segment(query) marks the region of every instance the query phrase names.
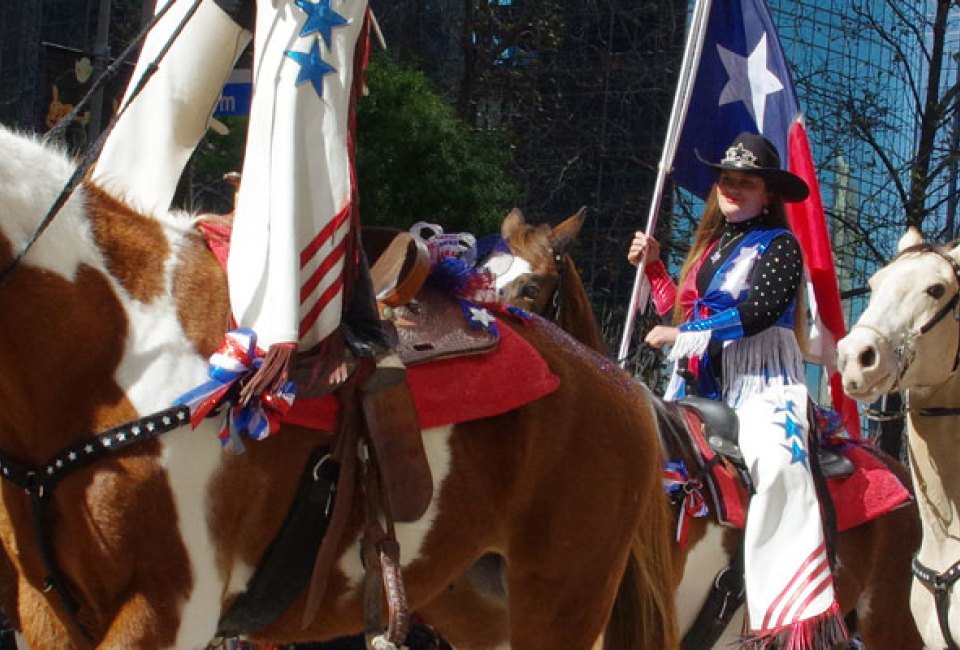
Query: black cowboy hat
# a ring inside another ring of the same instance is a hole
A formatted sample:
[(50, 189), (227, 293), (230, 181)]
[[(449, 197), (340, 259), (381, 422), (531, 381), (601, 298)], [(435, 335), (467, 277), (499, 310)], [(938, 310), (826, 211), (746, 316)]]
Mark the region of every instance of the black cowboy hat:
[(724, 158), (717, 164), (704, 159), (696, 148), (694, 152), (700, 161), (717, 171), (731, 170), (759, 176), (786, 202), (798, 202), (806, 199), (809, 194), (809, 187), (802, 178), (782, 168), (779, 155), (774, 145), (763, 136), (743, 131), (734, 140), (726, 150)]

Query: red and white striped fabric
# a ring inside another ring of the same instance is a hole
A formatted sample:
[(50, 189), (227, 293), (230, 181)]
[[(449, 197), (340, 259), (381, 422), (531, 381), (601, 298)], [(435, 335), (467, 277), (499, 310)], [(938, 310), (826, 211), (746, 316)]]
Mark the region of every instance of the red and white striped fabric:
[(367, 2), (360, 0), (285, 0), (257, 3), (252, 100), (242, 183), (239, 192), (228, 266), (231, 305), (238, 325), (254, 329), (262, 346), (298, 341), (300, 349), (309, 349), (327, 338), (338, 327), (356, 259), (355, 235), (358, 222), (353, 139), (355, 102), (361, 91), (368, 51), (369, 27)]
[(751, 424), (740, 428), (740, 445), (755, 488), (749, 506), (744, 537), (745, 580), (748, 594), (747, 605), (752, 636), (745, 648), (783, 647), (792, 650), (834, 647), (828, 644), (844, 639), (846, 634), (836, 600), (816, 491), (809, 463), (808, 397), (804, 385), (773, 386), (748, 400), (737, 409), (739, 420)]

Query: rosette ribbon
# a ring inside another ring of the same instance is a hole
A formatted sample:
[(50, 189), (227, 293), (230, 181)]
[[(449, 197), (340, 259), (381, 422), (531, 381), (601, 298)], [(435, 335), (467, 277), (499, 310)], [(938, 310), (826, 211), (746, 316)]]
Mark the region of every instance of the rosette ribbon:
[(686, 547), (690, 519), (694, 517), (705, 517), (709, 511), (702, 493), (702, 482), (697, 479), (690, 479), (685, 463), (681, 460), (671, 460), (665, 462), (662, 472), (663, 487), (666, 494), (675, 497), (680, 493), (684, 494), (677, 523), (676, 538), (681, 548)]
[[(256, 344), (256, 335), (251, 329), (241, 328), (227, 333), (219, 348), (210, 358), (208, 372), (210, 379), (176, 399), (173, 405), (188, 405), (191, 412), (191, 425), (195, 428), (212, 411), (224, 402), (230, 389), (239, 381), (251, 375), (262, 365), (264, 353)], [(218, 437), (227, 450), (239, 453), (243, 451), (241, 433), (255, 440), (262, 440), (278, 430), (280, 425), (280, 418), (290, 410), (295, 399), (296, 385), (292, 382), (286, 382), (278, 391), (255, 396), (244, 406), (228, 403)]]

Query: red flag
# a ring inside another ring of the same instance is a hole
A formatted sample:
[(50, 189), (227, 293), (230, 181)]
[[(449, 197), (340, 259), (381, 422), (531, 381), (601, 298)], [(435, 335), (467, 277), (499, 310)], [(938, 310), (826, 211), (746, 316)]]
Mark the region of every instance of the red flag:
[(853, 436), (860, 437), (860, 421), (856, 403), (843, 392), (839, 374), (836, 369), (836, 343), (846, 332), (831, 244), (812, 156), (803, 119), (798, 116), (790, 126), (788, 136), (788, 169), (805, 180), (810, 188), (810, 196), (802, 202), (786, 204), (791, 226), (802, 249), (809, 283), (808, 292), (809, 307), (813, 318), (810, 341), (809, 358), (824, 366), (828, 373), (833, 406), (842, 416), (845, 429)]

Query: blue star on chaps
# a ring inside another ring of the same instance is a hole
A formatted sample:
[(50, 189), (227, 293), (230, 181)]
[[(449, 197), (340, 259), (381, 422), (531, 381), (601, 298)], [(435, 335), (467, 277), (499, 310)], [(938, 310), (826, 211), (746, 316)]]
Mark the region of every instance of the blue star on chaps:
[(308, 81), (312, 84), (319, 97), (323, 98), (323, 77), (336, 71), (336, 69), (325, 62), (320, 55), (319, 44), (315, 40), (309, 52), (287, 51), (286, 55), (302, 66), (295, 82), (298, 86)]
[(318, 3), (313, 3), (306, 0), (295, 0), (295, 4), (307, 14), (307, 19), (300, 33), (301, 37), (307, 36), (313, 33), (318, 33), (325, 43), (328, 49), (332, 47), (332, 29), (347, 25), (348, 21), (342, 16), (334, 11), (330, 4), (331, 0), (322, 0)]

